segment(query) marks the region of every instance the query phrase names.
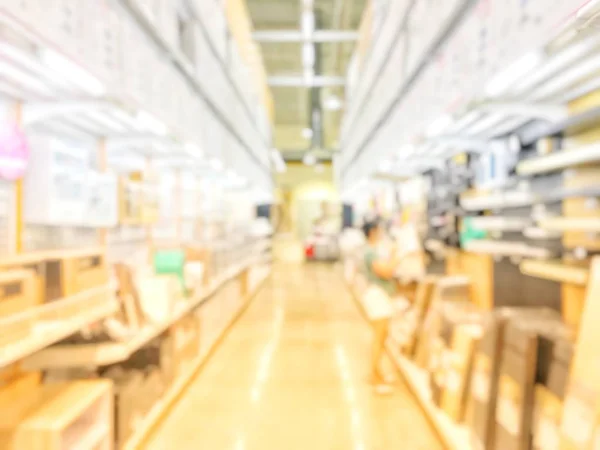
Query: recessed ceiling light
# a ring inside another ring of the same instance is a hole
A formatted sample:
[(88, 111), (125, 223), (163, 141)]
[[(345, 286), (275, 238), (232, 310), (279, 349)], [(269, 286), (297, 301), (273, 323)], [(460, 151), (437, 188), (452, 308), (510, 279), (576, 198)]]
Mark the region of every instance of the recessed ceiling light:
[(342, 108), (343, 104), (340, 98), (334, 95), (333, 95), (326, 98), (323, 105), (326, 110), (335, 111), (339, 110)]
[(313, 130), (310, 128), (304, 128), (302, 131), (302, 135), (305, 139), (309, 139), (313, 137)]
[(315, 155), (313, 153), (309, 152), (308, 152), (304, 155), (303, 159), (303, 163), (308, 166), (312, 166), (316, 164), (317, 163), (317, 159)]

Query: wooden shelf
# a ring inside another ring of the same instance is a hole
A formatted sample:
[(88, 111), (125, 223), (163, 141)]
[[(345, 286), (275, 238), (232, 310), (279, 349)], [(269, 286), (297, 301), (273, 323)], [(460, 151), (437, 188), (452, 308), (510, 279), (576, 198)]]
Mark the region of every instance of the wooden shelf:
[(460, 206), (466, 211), (478, 211), (499, 209), (514, 208), (529, 206), (533, 204), (537, 201), (537, 197), (533, 193), (526, 191), (508, 191), (481, 195), (469, 195), (460, 197)]
[(546, 259), (552, 257), (552, 252), (547, 249), (539, 247), (533, 247), (521, 242), (499, 241), (483, 239), (481, 240), (474, 240), (469, 242), (465, 245), (464, 250), (473, 253), (486, 254), (504, 256), (512, 256)]
[(472, 450), (473, 448), (470, 442), (469, 435), (469, 430), (464, 426), (458, 425), (451, 420), (445, 413), (435, 406), (431, 398), (431, 394), (426, 373), (398, 352), (392, 344), (387, 344), (387, 352), (391, 360), (403, 377), (412, 393), (419, 403), (422, 409), (442, 440), (445, 448), (452, 450)]
[(141, 421), (138, 425), (134, 433), (124, 446), (122, 450), (135, 450), (140, 448), (146, 439), (177, 400), (195, 376), (203, 364), (216, 348), (222, 339), (244, 311), (250, 301), (259, 291), (263, 284), (270, 275), (270, 271), (263, 273), (262, 278), (254, 290), (246, 298), (241, 304), (239, 309), (232, 316), (229, 322), (220, 334), (214, 340), (206, 351), (202, 352), (185, 373), (178, 378), (162, 398), (154, 405), (150, 411)]
[(23, 361), (23, 367), (30, 371), (85, 366), (104, 366), (124, 361), (130, 358), (132, 354), (160, 335), (175, 323), (208, 300), (226, 283), (240, 274), (249, 267), (250, 263), (245, 263), (233, 268), (211, 284), (210, 288), (191, 299), (179, 303), (174, 314), (162, 323), (148, 325), (128, 340), (123, 342), (114, 342), (87, 344), (62, 345), (48, 348), (36, 354), (32, 355)]
[(561, 217), (540, 219), (538, 222), (539, 227), (546, 230), (555, 231), (568, 231), (581, 232), (600, 233), (600, 218), (589, 218), (591, 217), (583, 218)]
[[(401, 354), (390, 341), (386, 346), (387, 353), (390, 359), (402, 376), (441, 440), (445, 448), (449, 450), (474, 450), (470, 442), (468, 428), (455, 424), (445, 413), (435, 406), (431, 398), (431, 391), (429, 387), (427, 376), (424, 370), (419, 368)], [(364, 318), (367, 319), (362, 303), (358, 298), (353, 288), (342, 275), (354, 300), (361, 311)], [(467, 277), (457, 276), (459, 277), (452, 277), (451, 283), (463, 283)]]
[(105, 318), (117, 312), (119, 308), (118, 302), (111, 297), (114, 290), (110, 287), (106, 286), (89, 290), (65, 299), (55, 301), (0, 320), (0, 328), (9, 328), (21, 322), (28, 321), (32, 322), (32, 327), (28, 335), (16, 342), (0, 346), (0, 367), (5, 367), (66, 338), (88, 325)]
[(469, 217), (471, 225), (475, 228), (488, 231), (520, 231), (532, 224), (532, 219), (525, 217), (513, 217), (491, 216), (482, 216), (480, 217)]
[(560, 170), (566, 168), (600, 161), (600, 144), (592, 144), (576, 148), (554, 152), (549, 154), (533, 158), (520, 162), (517, 166), (516, 170), (518, 175), (533, 175), (546, 173)]
[(106, 449), (112, 440), (113, 411), (112, 406), (112, 382), (104, 380), (88, 380), (44, 385), (22, 395), (12, 403), (13, 413), (0, 418), (0, 445), (3, 449), (76, 450), (94, 450), (103, 443)]
[(561, 261), (543, 261), (527, 260), (520, 263), (520, 269), (523, 274), (530, 276), (559, 282), (573, 284), (581, 286), (586, 286), (589, 278), (589, 269), (579, 266), (565, 263)]
[(49, 250), (29, 252), (8, 256), (0, 258), (0, 268), (23, 266), (38, 263), (42, 261), (62, 260), (70, 258), (82, 258), (94, 256), (105, 253), (103, 247), (85, 247), (87, 248), (63, 249)]

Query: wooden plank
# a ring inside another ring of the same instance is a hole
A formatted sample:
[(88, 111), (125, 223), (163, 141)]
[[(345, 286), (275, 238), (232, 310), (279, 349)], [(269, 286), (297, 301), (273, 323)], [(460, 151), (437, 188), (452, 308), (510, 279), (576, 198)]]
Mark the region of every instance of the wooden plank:
[(585, 266), (574, 264), (570, 264), (560, 261), (550, 261), (528, 260), (520, 263), (520, 269), (523, 274), (549, 280), (572, 284), (578, 286), (586, 286), (589, 275), (589, 269)]
[(483, 309), (487, 310), (492, 309), (494, 305), (493, 292), (493, 258), (489, 255), (479, 254), (464, 252), (461, 255), (461, 264), (462, 274), (467, 275), (471, 281), (471, 297), (474, 304)]

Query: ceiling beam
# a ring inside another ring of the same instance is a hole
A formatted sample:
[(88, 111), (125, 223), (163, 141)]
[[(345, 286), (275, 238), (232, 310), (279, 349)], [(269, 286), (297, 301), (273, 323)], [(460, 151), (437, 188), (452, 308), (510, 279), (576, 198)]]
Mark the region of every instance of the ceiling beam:
[(282, 75), (284, 76), (272, 76), (268, 77), (268, 82), (269, 86), (280, 87), (320, 87), (341, 86), (345, 85), (345, 78), (332, 76), (315, 76), (308, 84), (305, 77), (301, 75), (294, 75), (288, 76)]
[(252, 36), (256, 42), (272, 42), (276, 43), (285, 42), (295, 43), (304, 42), (355, 42), (358, 38), (358, 32), (354, 31), (336, 30), (315, 30), (310, 37), (305, 36), (300, 30), (271, 30), (267, 31), (255, 31)]

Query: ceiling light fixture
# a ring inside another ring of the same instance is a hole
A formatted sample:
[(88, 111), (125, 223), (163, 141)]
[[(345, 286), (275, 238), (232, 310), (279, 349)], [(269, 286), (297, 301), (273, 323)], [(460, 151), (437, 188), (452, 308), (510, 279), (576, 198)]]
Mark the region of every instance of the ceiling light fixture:
[(561, 74), (552, 78), (549, 82), (545, 84), (534, 92), (531, 98), (537, 100), (547, 98), (547, 97), (559, 94), (560, 92), (573, 86), (584, 78), (589, 77), (599, 71), (600, 71), (600, 54), (595, 54), (594, 56), (584, 60), (565, 71), (561, 72)]
[(223, 163), (217, 158), (212, 158), (209, 163), (212, 169), (218, 172), (222, 171), (223, 169)]
[(302, 12), (301, 19), (301, 28), (302, 34), (305, 40), (311, 40), (313, 34), (315, 30), (315, 17), (314, 13), (311, 8), (307, 8)]
[(503, 94), (520, 79), (538, 66), (543, 60), (543, 53), (539, 52), (531, 52), (526, 54), (506, 69), (492, 79), (485, 88), (485, 94), (489, 97), (497, 97)]
[(440, 134), (451, 125), (452, 125), (453, 121), (452, 116), (448, 114), (444, 114), (446, 115), (441, 116), (432, 122), (426, 132), (427, 137), (432, 137), (436, 136)]
[(48, 86), (37, 78), (31, 75), (25, 71), (18, 68), (3, 61), (0, 61), (0, 73), (3, 75), (13, 83), (19, 86), (36, 91), (39, 94), (51, 94), (51, 91)]
[(163, 122), (158, 119), (153, 115), (144, 110), (139, 110), (136, 116), (136, 121), (138, 130), (144, 132), (148, 132), (162, 136), (166, 136), (168, 133), (168, 128)]
[(57, 73), (65, 79), (69, 81), (93, 96), (100, 97), (106, 95), (107, 91), (103, 83), (84, 69), (59, 53), (50, 49), (43, 49), (40, 53), (42, 62), (49, 68)]
[(203, 156), (203, 152), (201, 148), (195, 143), (191, 142), (188, 142), (184, 144), (184, 149), (187, 154), (195, 158), (200, 158)]
[(326, 110), (332, 111), (336, 111), (341, 110), (343, 106), (343, 102), (342, 101), (338, 96), (333, 95), (326, 98), (323, 105)]
[(311, 152), (308, 152), (304, 155), (303, 160), (304, 165), (308, 166), (312, 166), (316, 164), (317, 163), (317, 159), (315, 155)]
[(303, 67), (314, 67), (315, 61), (315, 47), (313, 43), (305, 42), (302, 47), (302, 59)]

